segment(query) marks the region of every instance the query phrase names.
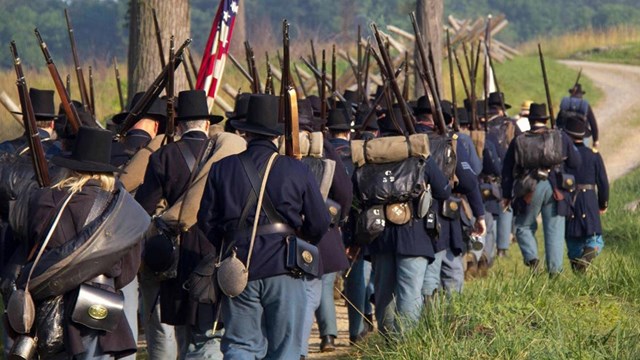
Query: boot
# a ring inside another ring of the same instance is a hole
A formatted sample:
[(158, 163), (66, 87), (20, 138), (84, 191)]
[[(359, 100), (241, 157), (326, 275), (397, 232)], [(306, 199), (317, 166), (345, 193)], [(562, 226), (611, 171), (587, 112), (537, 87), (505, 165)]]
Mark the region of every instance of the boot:
[(525, 265), (529, 266), (532, 272), (538, 272), (540, 269), (539, 260), (537, 259), (533, 259), (526, 263), (528, 264)]
[(335, 336), (329, 335), (321, 337), (320, 352), (324, 353), (325, 352), (331, 352), (335, 351)]
[(373, 314), (365, 314), (364, 327), (365, 331), (369, 332), (373, 332), (374, 330), (374, 323)]
[(498, 248), (497, 257), (502, 258), (506, 258), (507, 256), (507, 250), (505, 249), (499, 249)]

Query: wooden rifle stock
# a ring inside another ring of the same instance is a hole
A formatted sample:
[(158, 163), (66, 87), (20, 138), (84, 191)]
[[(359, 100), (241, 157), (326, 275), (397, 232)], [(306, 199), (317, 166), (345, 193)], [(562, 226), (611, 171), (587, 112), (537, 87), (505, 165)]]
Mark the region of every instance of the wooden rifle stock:
[(380, 50), (382, 60), (390, 81), (391, 88), (393, 91), (400, 106), (403, 118), (407, 131), (411, 134), (415, 134), (414, 120), (412, 115), (409, 111), (406, 101), (402, 96), (401, 91), (393, 74), (394, 72), (390, 58), (382, 40), (382, 38), (375, 23), (372, 23), (372, 27), (376, 41)]
[(168, 144), (174, 142), (175, 134), (175, 69), (176, 65), (175, 52), (175, 39), (173, 35), (170, 38), (169, 59), (168, 66), (166, 91), (167, 103), (167, 111), (166, 140)]
[(166, 62), (164, 54), (163, 45), (161, 34), (161, 29), (158, 21), (157, 14), (155, 8), (152, 8), (152, 14), (154, 26), (157, 45), (158, 46), (161, 65), (163, 68), (167, 65)]
[(454, 119), (453, 124), (453, 128), (455, 132), (459, 132), (458, 116), (457, 111), (457, 96), (456, 92), (454, 71), (453, 64), (453, 58), (451, 45), (450, 40), (450, 34), (449, 29), (447, 29), (446, 36), (447, 46), (448, 64), (449, 70), (451, 91), (452, 101), (452, 110)]
[(551, 128), (555, 128), (555, 116), (554, 116), (552, 103), (548, 80), (545, 63), (543, 54), (540, 43), (538, 43), (539, 56), (543, 77), (546, 95), (547, 101), (548, 112), (549, 112)]
[(64, 111), (73, 133), (77, 133), (80, 127), (79, 118), (75, 107), (68, 96), (62, 80), (50, 54), (48, 49), (37, 28), (34, 31), (39, 43), (47, 64), (48, 69), (51, 75), (62, 104)]
[(298, 116), (297, 95), (295, 89), (290, 82), (290, 64), (289, 41), (289, 25), (286, 19), (283, 22), (283, 64), (281, 90), (281, 116), (284, 122), (285, 128), (285, 151), (286, 155), (297, 159), (301, 159), (299, 139), (299, 127)]
[(12, 41), (10, 47), (14, 60), (14, 66), (17, 78), (16, 82), (18, 90), (22, 111), (22, 118), (24, 125), (28, 146), (31, 151), (31, 157), (37, 181), (40, 187), (46, 187), (50, 185), (50, 178), (46, 159), (36, 123), (35, 115), (29, 94), (28, 88), (22, 67), (22, 63), (17, 51), (15, 41)]
[[(138, 121), (140, 116), (148, 110), (154, 100), (159, 97), (160, 94), (166, 86), (168, 78), (167, 74), (169, 69), (167, 64), (146, 91), (139, 101), (135, 105), (127, 115), (123, 122), (123, 125), (118, 135), (122, 138), (131, 127)], [(175, 53), (175, 63), (174, 68), (179, 66), (182, 61), (182, 57), (184, 50), (192, 41), (191, 39), (187, 39)]]
[(71, 47), (73, 59), (75, 67), (77, 79), (79, 86), (79, 90), (81, 97), (82, 104), (85, 111), (89, 111), (93, 114), (92, 110), (94, 106), (91, 102), (87, 89), (81, 65), (79, 60), (73, 27), (72, 28), (70, 17), (67, 9), (64, 10), (68, 31)]
[(441, 134), (446, 134), (447, 130), (437, 89), (432, 68), (429, 62), (424, 45), (424, 40), (418, 26), (415, 14), (413, 11), (410, 15), (414, 31), (415, 38), (418, 48), (419, 56), (421, 61), (422, 69), (426, 74), (426, 81), (430, 89), (434, 107), (432, 108), (436, 110), (436, 117), (435, 122)]
[(113, 61), (117, 88), (118, 96), (121, 109), (121, 111), (124, 111), (125, 107), (123, 95), (122, 91), (120, 75), (117, 63), (117, 59), (114, 55)]

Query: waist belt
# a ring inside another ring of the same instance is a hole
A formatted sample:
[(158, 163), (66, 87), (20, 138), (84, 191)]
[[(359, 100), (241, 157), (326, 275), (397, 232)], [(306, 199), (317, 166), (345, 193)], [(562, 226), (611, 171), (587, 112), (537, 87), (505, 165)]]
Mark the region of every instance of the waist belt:
[(577, 190), (581, 191), (585, 191), (590, 190), (595, 191), (596, 189), (596, 185), (594, 184), (578, 184), (576, 187)]
[[(258, 226), (257, 229), (256, 236), (261, 236), (275, 234), (289, 235), (296, 234), (293, 228), (287, 224), (283, 223), (275, 223), (273, 224), (267, 224)], [(226, 239), (236, 239), (240, 237), (247, 237), (251, 236), (252, 229), (244, 229), (242, 230), (228, 232), (225, 236)]]

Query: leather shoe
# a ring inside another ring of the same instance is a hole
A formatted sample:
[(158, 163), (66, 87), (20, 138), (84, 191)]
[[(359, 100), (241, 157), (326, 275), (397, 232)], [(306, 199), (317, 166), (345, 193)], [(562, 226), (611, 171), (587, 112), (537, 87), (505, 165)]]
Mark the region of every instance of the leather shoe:
[(329, 335), (321, 337), (320, 349), (320, 352), (324, 353), (325, 352), (331, 352), (335, 351), (336, 347), (335, 346), (335, 336)]

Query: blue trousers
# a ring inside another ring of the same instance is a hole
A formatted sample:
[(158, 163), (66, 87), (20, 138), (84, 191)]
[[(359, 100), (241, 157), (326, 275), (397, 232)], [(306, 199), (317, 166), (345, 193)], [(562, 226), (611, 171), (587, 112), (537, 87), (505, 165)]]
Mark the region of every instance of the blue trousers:
[(337, 273), (332, 273), (322, 275), (322, 289), (320, 302), (318, 307), (315, 311), (316, 319), (318, 323), (319, 333), (321, 337), (330, 335), (336, 337), (338, 334), (334, 296), (334, 285)]
[(566, 240), (568, 251), (568, 255), (569, 259), (576, 259), (582, 257), (584, 249), (588, 247), (596, 250), (596, 254), (599, 255), (604, 247), (604, 241), (602, 235), (598, 234), (594, 234), (594, 235), (586, 237), (567, 237)]
[[(133, 336), (136, 343), (138, 339), (138, 311), (139, 299), (138, 278), (136, 277), (132, 282), (125, 286), (122, 290), (124, 297), (124, 313), (126, 317), (128, 323), (132, 331)], [(128, 360), (136, 360), (136, 353), (121, 359)]]
[(202, 333), (194, 327), (186, 325), (175, 327), (178, 341), (181, 345), (179, 359), (182, 360), (200, 359), (207, 360), (223, 360), (223, 355), (220, 349), (220, 343), (221, 333), (216, 333), (214, 334), (212, 330), (208, 330), (206, 333)]
[(446, 254), (446, 250), (439, 251), (435, 255), (435, 259), (432, 263), (427, 266), (423, 283), (422, 289), (422, 293), (423, 297), (432, 296), (436, 290), (438, 290), (441, 286), (441, 276), (442, 262)]
[(178, 347), (175, 329), (173, 326), (161, 323), (160, 316), (161, 316), (159, 302), (155, 303), (159, 290), (159, 284), (149, 272), (143, 270), (138, 274), (139, 290), (142, 296), (143, 305), (141, 311), (145, 329), (145, 335), (147, 343), (148, 360), (153, 360), (176, 359), (178, 356)]
[(495, 256), (497, 252), (497, 240), (496, 242), (497, 234), (497, 217), (495, 217), (490, 213), (485, 213), (485, 218), (487, 229), (486, 233), (484, 236), (484, 246), (483, 251), (487, 257), (489, 264), (492, 264)]
[(225, 297), (222, 301), (221, 316), (225, 326), (221, 347), (225, 359), (239, 359), (243, 360), (266, 359), (298, 360), (301, 354), (302, 332), (303, 319), (306, 305), (305, 285), (303, 281), (287, 275), (280, 275), (262, 279), (250, 281), (244, 291), (237, 297), (230, 299)]
[(400, 333), (405, 328), (414, 324), (419, 319), (423, 304), (422, 287), (428, 260), (424, 257), (401, 256), (394, 253), (372, 254), (372, 260), (375, 271), (374, 276), (375, 298), (376, 305), (375, 310), (379, 329), (384, 332), (393, 332)]
[(308, 341), (311, 334), (315, 311), (319, 307), (322, 295), (323, 282), (321, 278), (308, 276), (303, 279), (304, 283), (304, 286), (306, 302), (304, 313), (301, 323), (302, 323), (302, 341), (300, 345), (301, 349), (300, 355), (307, 356), (308, 354)]
[(513, 228), (513, 217), (514, 219), (513, 211), (510, 207), (506, 212), (500, 212), (497, 218), (497, 243), (498, 249), (504, 250), (508, 250), (510, 246), (511, 240), (511, 236)]
[(345, 278), (345, 294), (351, 304), (348, 304), (349, 335), (354, 337), (362, 333), (365, 328), (364, 320), (361, 314), (371, 314), (372, 310), (369, 299), (372, 292), (372, 286), (369, 287), (371, 275), (371, 263), (364, 260), (361, 255), (354, 263), (348, 277)]
[(451, 250), (452, 249), (447, 249), (445, 255), (442, 260), (441, 271), (441, 282), (443, 287), (447, 294), (451, 294), (453, 292), (461, 293), (464, 285), (464, 269), (461, 256), (455, 256)]
[(526, 213), (515, 215), (516, 237), (522, 253), (525, 263), (538, 258), (538, 247), (535, 237), (535, 233), (537, 229), (537, 216), (541, 213), (544, 233), (544, 237), (546, 265), (549, 273), (558, 273), (562, 271), (562, 266), (564, 249), (565, 217), (557, 214), (557, 204), (553, 196), (553, 190), (548, 180), (538, 182), (531, 203), (527, 207)]

